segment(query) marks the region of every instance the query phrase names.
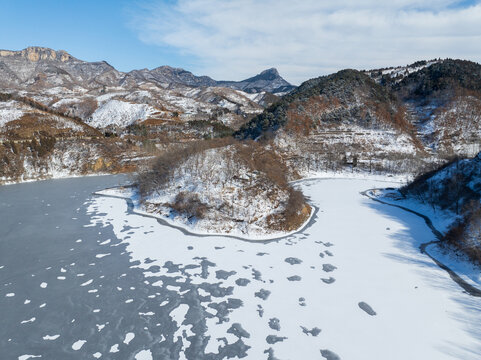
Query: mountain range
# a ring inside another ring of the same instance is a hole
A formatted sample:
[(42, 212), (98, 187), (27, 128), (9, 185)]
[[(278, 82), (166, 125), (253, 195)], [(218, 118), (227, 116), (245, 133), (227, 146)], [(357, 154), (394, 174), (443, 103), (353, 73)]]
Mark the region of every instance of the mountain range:
[[(128, 159), (142, 159), (156, 151), (174, 148), (188, 142), (233, 135), (238, 139), (253, 139), (266, 142), (271, 150), (279, 154), (289, 167), (300, 173), (315, 171), (338, 171), (342, 170), (414, 174), (423, 169), (431, 169), (456, 156), (473, 156), (480, 150), (481, 118), (481, 65), (470, 61), (446, 59), (423, 60), (406, 66), (361, 71), (350, 69), (308, 80), (296, 88), (285, 81), (274, 68), (242, 81), (217, 81), (205, 76), (196, 76), (185, 70), (164, 66), (125, 73), (118, 71), (106, 62), (87, 62), (77, 59), (66, 52), (31, 46), (21, 51), (0, 50), (0, 142), (0, 168), (3, 181), (14, 181), (20, 177), (48, 176), (54, 172), (91, 172), (93, 168), (103, 171), (122, 171), (136, 166)], [(81, 166), (62, 160), (67, 147), (72, 150), (81, 143), (91, 147), (78, 162)], [(59, 168), (53, 172), (53, 164)]]
[(51, 86), (62, 86), (72, 89), (75, 85), (90, 89), (94, 89), (103, 86), (131, 88), (146, 83), (151, 83), (166, 88), (174, 88), (178, 86), (205, 87), (224, 87), (244, 91), (248, 93), (259, 93), (265, 91), (275, 94), (288, 92), (296, 87), (284, 80), (274, 68), (268, 69), (253, 77), (240, 81), (217, 81), (207, 76), (197, 76), (186, 70), (179, 68), (173, 68), (169, 66), (161, 66), (150, 70), (146, 69), (136, 70), (125, 73), (117, 70), (105, 61), (97, 62), (88, 62), (77, 59), (63, 50), (57, 51), (51, 49), (39, 47), (30, 47), (20, 51), (0, 50), (0, 85), (22, 89), (39, 89)]

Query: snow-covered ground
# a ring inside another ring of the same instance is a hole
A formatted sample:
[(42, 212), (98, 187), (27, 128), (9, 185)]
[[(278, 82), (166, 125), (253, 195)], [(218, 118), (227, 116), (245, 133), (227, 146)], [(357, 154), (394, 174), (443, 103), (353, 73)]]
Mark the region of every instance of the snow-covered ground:
[[(196, 321), (190, 311), (203, 307), (207, 327), (206, 336), (210, 336), (205, 353), (219, 353), (221, 347), (238, 346), (240, 340), (249, 347), (245, 355), (251, 359), (315, 359), (337, 359), (336, 354), (342, 359), (455, 359), (472, 360), (481, 358), (481, 302), (466, 293), (442, 270), (427, 257), (419, 252), (418, 245), (436, 239), (422, 218), (403, 210), (374, 202), (359, 193), (370, 188), (393, 186), (398, 184), (373, 180), (358, 180), (327, 179), (302, 182), (305, 193), (319, 210), (312, 226), (297, 234), (272, 242), (248, 242), (219, 236), (197, 237), (186, 235), (177, 229), (158, 223), (156, 219), (130, 213), (125, 200), (101, 196), (94, 199), (88, 208), (93, 222), (112, 227), (117, 237), (127, 244), (127, 251), (146, 276), (156, 280), (152, 285), (176, 291), (175, 309), (169, 308), (179, 328), (178, 335), (181, 340), (180, 359), (184, 359), (193, 348), (191, 332)], [(153, 316), (160, 316), (166, 305), (162, 302)], [(203, 297), (201, 302), (192, 302), (193, 293)], [(150, 272), (157, 266), (158, 272)]]

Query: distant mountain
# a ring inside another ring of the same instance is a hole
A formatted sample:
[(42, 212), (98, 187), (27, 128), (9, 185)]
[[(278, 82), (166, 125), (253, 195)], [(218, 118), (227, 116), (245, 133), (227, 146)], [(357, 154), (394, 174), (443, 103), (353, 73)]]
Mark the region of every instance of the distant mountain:
[(201, 87), (218, 86), (216, 81), (207, 76), (196, 76), (190, 72), (181, 68), (173, 68), (169, 66), (163, 66), (150, 70), (146, 69), (138, 70), (134, 70), (126, 74), (139, 82), (148, 81), (162, 85), (166, 87), (170, 85), (172, 86), (179, 85), (184, 85), (196, 87)]
[(257, 93), (265, 91), (275, 94), (284, 94), (289, 92), (296, 88), (281, 77), (275, 68), (265, 70), (256, 76), (238, 82), (228, 81), (218, 81), (217, 85), (244, 91), (248, 93)]
[(275, 76), (271, 82), (264, 79), (263, 86), (256, 83), (256, 87), (260, 92), (253, 94), (236, 89), (234, 85), (227, 87), (206, 76), (196, 76), (186, 70), (164, 66), (152, 70), (144, 69), (124, 73), (117, 70), (106, 62), (88, 62), (80, 60), (62, 50), (58, 51), (41, 47), (30, 47), (20, 51), (0, 50), (0, 88), (7, 93), (18, 93), (63, 113), (80, 119), (98, 128), (115, 127), (122, 128), (148, 120), (157, 124), (169, 121), (174, 117), (184, 121), (198, 120), (219, 122), (233, 128), (237, 128), (255, 114), (261, 112), (263, 107), (277, 100), (276, 96), (265, 91), (262, 86), (269, 89), (278, 87), (279, 79)]
[(190, 72), (180, 68), (174, 68), (167, 66), (162, 66), (152, 70), (144, 69), (131, 71), (126, 75), (133, 78), (137, 81), (151, 81), (162, 85), (166, 87), (168, 86), (175, 87), (175, 85), (184, 85), (196, 87), (225, 87), (246, 92), (251, 94), (255, 93), (268, 92), (274, 94), (284, 94), (296, 88), (280, 76), (277, 70), (273, 68), (266, 70), (255, 76), (241, 81), (217, 81), (207, 76), (195, 76)]
[(0, 50), (0, 86), (25, 89), (43, 89), (57, 86), (61, 86), (72, 89), (76, 86), (81, 86), (85, 88), (93, 88), (101, 86), (115, 86), (119, 84), (123, 76), (123, 74), (104, 61), (100, 62), (87, 62), (79, 60), (62, 50), (58, 51), (41, 47), (30, 47), (20, 51)]
[(295, 88), (281, 77), (275, 69), (269, 69), (251, 78), (241, 81), (217, 81), (207, 76), (196, 76), (187, 70), (165, 66), (161, 66), (151, 70), (146, 69), (136, 70), (126, 73), (120, 72), (106, 62), (88, 62), (77, 59), (63, 50), (57, 51), (48, 48), (38, 47), (29, 47), (20, 51), (0, 50), (0, 85), (7, 87), (12, 87), (34, 89), (46, 88), (56, 86), (61, 86), (72, 89), (76, 86), (80, 86), (90, 89), (102, 86), (121, 86), (125, 88), (131, 88), (144, 83), (150, 83), (167, 88), (175, 88), (179, 86), (204, 87), (225, 87), (250, 93), (270, 92), (275, 94), (288, 92)]

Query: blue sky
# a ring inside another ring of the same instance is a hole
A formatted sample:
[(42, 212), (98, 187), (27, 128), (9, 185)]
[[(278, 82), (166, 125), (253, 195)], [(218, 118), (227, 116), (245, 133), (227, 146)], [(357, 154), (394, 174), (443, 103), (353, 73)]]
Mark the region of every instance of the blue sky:
[(481, 1), (447, 0), (392, 0), (383, 2), (375, 0), (305, 0), (295, 2), (290, 0), (132, 0), (0, 0), (0, 48), (17, 50), (34, 45), (66, 50), (75, 57), (88, 61), (105, 60), (121, 71), (167, 65), (185, 68), (199, 75), (208, 75), (216, 79), (239, 80), (253, 75), (269, 67), (276, 67), (287, 80), (297, 84), (309, 78), (333, 72), (343, 68), (363, 69), (406, 64), (422, 59), (451, 57), (481, 61)]
[(140, 40), (136, 31), (130, 25), (137, 2), (133, 1), (115, 0), (0, 0), (0, 49), (19, 50), (29, 46), (40, 46), (65, 50), (74, 56), (83, 60), (91, 61), (104, 60), (123, 72), (141, 68), (152, 68), (162, 65), (183, 66), (188, 67), (192, 65), (188, 59), (178, 55), (177, 51), (167, 46), (161, 46), (144, 43)]

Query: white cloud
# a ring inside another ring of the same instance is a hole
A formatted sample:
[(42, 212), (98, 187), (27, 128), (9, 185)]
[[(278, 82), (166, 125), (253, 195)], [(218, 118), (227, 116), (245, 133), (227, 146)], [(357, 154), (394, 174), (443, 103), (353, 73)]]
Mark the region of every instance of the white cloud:
[(179, 0), (167, 2), (151, 1), (136, 9), (133, 24), (141, 40), (150, 44), (172, 47), (185, 56), (195, 58), (197, 66), (191, 70), (198, 74), (206, 74), (218, 79), (242, 79), (253, 75), (266, 68), (275, 66), (287, 80), (297, 84), (307, 79), (345, 68), (371, 68), (411, 63), (417, 60), (441, 57), (464, 58), (476, 61), (481, 61), (481, 5), (478, 1), (468, 6), (454, 0), (429, 0), (425, 1), (405, 0), (380, 1), (376, 0), (338, 0), (334, 1), (312, 0), (293, 1), (288, 0)]

